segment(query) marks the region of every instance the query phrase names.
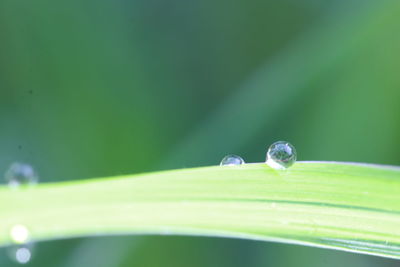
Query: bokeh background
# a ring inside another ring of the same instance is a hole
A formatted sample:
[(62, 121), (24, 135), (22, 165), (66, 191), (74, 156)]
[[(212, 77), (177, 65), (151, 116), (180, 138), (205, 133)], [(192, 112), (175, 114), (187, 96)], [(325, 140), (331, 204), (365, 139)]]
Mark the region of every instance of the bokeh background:
[[(249, 0), (210, 0), (196, 1), (174, 0), (102, 0), (36, 1), (0, 0), (0, 170), (5, 171), (13, 161), (30, 162), (38, 171), (43, 182), (82, 179), (176, 168), (218, 164), (223, 156), (230, 153), (240, 154), (249, 162), (263, 162), (267, 146), (276, 140), (288, 140), (296, 146), (299, 160), (320, 160), (353, 161), (400, 165), (400, 0), (348, 0), (329, 1), (315, 0)], [(398, 261), (369, 256), (289, 245), (232, 239), (162, 236), (123, 236), (73, 239), (38, 243), (30, 266), (95, 267), (154, 266), (250, 266), (398, 266)], [(0, 248), (0, 266), (14, 266), (5, 249)]]

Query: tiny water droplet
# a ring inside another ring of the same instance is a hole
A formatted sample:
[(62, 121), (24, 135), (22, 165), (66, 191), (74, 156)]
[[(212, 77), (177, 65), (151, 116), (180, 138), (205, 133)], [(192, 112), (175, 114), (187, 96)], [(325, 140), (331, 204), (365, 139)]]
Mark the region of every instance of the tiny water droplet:
[(245, 163), (243, 159), (239, 156), (235, 155), (226, 155), (222, 160), (220, 164), (220, 166), (227, 166), (240, 165)]
[(284, 169), (288, 168), (295, 163), (297, 155), (296, 156), (296, 151), (293, 145), (292, 146), (289, 142), (283, 141), (279, 141), (274, 143), (268, 148), (266, 163), (271, 167), (277, 169)]
[(26, 226), (18, 224), (13, 226), (10, 230), (10, 235), (11, 239), (14, 244), (8, 248), (8, 253), (11, 258), (18, 263), (22, 264), (26, 264), (31, 260), (34, 244), (30, 242), (30, 232)]
[(28, 242), (30, 237), (30, 234), (28, 228), (23, 225), (19, 224), (15, 224), (10, 230), (10, 236), (12, 241), (16, 244), (23, 244)]
[(8, 253), (11, 259), (18, 263), (22, 264), (26, 264), (27, 263), (32, 259), (33, 249), (33, 244), (25, 244), (21, 245), (15, 245), (8, 248)]
[(5, 174), (5, 178), (8, 183), (10, 187), (17, 187), (25, 185), (33, 185), (37, 183), (38, 179), (38, 178), (32, 166), (28, 164), (16, 162), (12, 164)]

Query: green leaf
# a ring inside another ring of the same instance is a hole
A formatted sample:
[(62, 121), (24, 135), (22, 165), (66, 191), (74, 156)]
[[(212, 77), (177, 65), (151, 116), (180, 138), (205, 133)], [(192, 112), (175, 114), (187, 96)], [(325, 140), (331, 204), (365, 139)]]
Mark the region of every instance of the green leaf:
[(216, 236), (281, 242), (344, 250), (400, 259), (400, 168), (365, 164), (321, 162), (298, 162), (288, 170), (278, 171), (265, 164), (249, 164), (238, 166), (196, 168), (82, 181), (47, 184), (15, 190), (0, 186), (0, 244), (4, 245), (12, 243), (9, 232), (13, 225), (22, 224), (28, 228), (33, 240), (57, 239), (82, 236), (128, 234), (175, 234)]

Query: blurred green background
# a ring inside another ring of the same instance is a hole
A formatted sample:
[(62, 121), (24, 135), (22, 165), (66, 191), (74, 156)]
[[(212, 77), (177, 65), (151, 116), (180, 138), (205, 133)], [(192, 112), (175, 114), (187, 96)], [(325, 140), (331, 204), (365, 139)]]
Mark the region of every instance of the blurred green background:
[[(288, 140), (296, 146), (299, 160), (321, 160), (354, 161), (400, 165), (400, 1), (348, 0), (335, 1), (305, 0), (261, 1), (225, 0), (184, 1), (136, 0), (30, 1), (0, 0), (0, 169), (5, 171), (13, 161), (30, 162), (38, 171), (43, 182), (80, 179), (197, 166), (218, 164), (223, 156), (230, 153), (240, 154), (248, 162), (263, 162), (267, 146), (278, 140)], [(38, 243), (30, 266), (95, 267), (130, 266), (250, 266), (398, 266), (398, 261), (369, 256), (289, 245), (230, 239), (162, 236), (123, 236), (73, 239)], [(0, 248), (0, 266), (13, 266), (5, 248)]]

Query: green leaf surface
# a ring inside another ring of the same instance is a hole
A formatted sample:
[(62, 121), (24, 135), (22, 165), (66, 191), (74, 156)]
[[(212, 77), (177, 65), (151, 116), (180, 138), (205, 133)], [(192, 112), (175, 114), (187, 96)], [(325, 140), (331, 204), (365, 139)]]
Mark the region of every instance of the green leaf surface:
[(400, 258), (400, 168), (365, 164), (322, 162), (299, 162), (287, 170), (276, 170), (263, 163), (236, 166), (196, 168), (82, 181), (45, 184), (16, 190), (0, 186), (0, 244), (5, 245), (12, 243), (10, 229), (17, 224), (25, 225), (29, 229), (32, 240), (42, 240), (101, 235), (138, 234), (174, 234), (216, 236), (281, 242), (337, 249), (395, 258)]

